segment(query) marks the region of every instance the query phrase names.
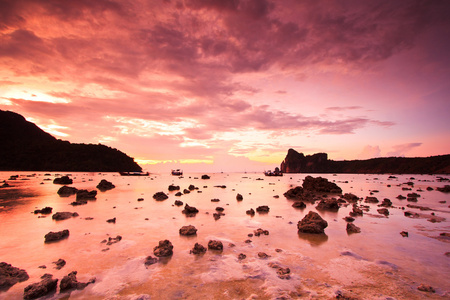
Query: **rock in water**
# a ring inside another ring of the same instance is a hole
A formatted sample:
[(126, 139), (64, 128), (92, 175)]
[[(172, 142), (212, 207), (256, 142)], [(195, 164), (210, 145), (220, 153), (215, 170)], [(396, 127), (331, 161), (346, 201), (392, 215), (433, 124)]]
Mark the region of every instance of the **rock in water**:
[(73, 213), (69, 212), (56, 212), (52, 217), (52, 219), (57, 221), (64, 220), (68, 219), (72, 217), (76, 217), (80, 215), (76, 212)]
[(68, 184), (72, 184), (73, 182), (74, 181), (67, 176), (63, 176), (59, 178), (55, 178), (53, 182), (55, 184), (61, 184), (65, 185)]
[(195, 247), (191, 250), (190, 251), (191, 254), (198, 255), (206, 253), (207, 249), (202, 245), (198, 243), (197, 243), (193, 246)]
[(39, 210), (40, 209), (38, 209), (34, 211), (34, 214), (51, 214), (53, 209), (52, 207), (46, 207)]
[(355, 233), (360, 233), (361, 231), (361, 229), (352, 223), (347, 223), (346, 230), (348, 234)]
[(29, 277), (26, 271), (25, 270), (14, 267), (12, 265), (5, 262), (1, 262), (0, 265), (0, 291), (6, 290), (8, 289), (15, 284), (29, 279)]
[(58, 195), (62, 197), (68, 197), (68, 196), (76, 194), (78, 190), (74, 187), (70, 187), (65, 185), (64, 186), (60, 188), (57, 192)]
[(147, 268), (149, 266), (158, 262), (158, 259), (151, 256), (147, 256), (145, 261), (144, 264), (146, 267)]
[(242, 195), (238, 193), (236, 196), (236, 200), (238, 201), (242, 201), (243, 200), (243, 196)]
[(76, 193), (76, 200), (94, 200), (96, 199), (97, 191), (95, 190), (89, 191), (84, 189), (82, 190), (78, 190)]
[(168, 257), (173, 255), (173, 247), (172, 243), (168, 240), (161, 240), (160, 242), (159, 240), (159, 245), (154, 248), (154, 255), (158, 257)]
[(182, 235), (187, 236), (191, 235), (195, 235), (197, 231), (197, 230), (194, 226), (190, 225), (186, 226), (183, 226), (183, 227), (179, 229), (179, 234)]
[(93, 283), (95, 282), (95, 278), (88, 281), (89, 282), (84, 283), (78, 282), (76, 277), (77, 271), (73, 271), (66, 276), (64, 276), (60, 283), (60, 292), (64, 292), (64, 291), (76, 289), (81, 290), (85, 288), (88, 284)]
[(168, 196), (163, 192), (158, 192), (154, 194), (153, 197), (156, 201), (162, 201), (168, 199)]
[(50, 232), (45, 235), (45, 243), (57, 241), (67, 238), (69, 235), (69, 230), (65, 230), (57, 232)]
[(311, 176), (307, 176), (304, 180), (303, 185), (303, 189), (309, 191), (317, 193), (342, 193), (342, 189), (334, 183), (329, 181), (325, 178), (320, 177), (314, 178)]
[(45, 274), (41, 277), (42, 281), (38, 283), (34, 283), (25, 287), (24, 292), (24, 299), (36, 299), (40, 297), (44, 296), (54, 291), (56, 291), (58, 280), (59, 279), (52, 279), (53, 276), (50, 274)]
[(307, 233), (320, 234), (324, 233), (324, 230), (328, 225), (327, 221), (320, 217), (320, 215), (315, 212), (311, 211), (300, 221), (299, 221), (297, 226), (299, 232)]
[(105, 191), (115, 188), (115, 185), (108, 181), (104, 179), (103, 178), (97, 186), (97, 188), (101, 191)]
[(210, 240), (208, 243), (208, 249), (222, 251), (223, 249), (223, 245), (221, 241), (214, 240)]
[(269, 207), (264, 205), (265, 206), (260, 206), (256, 208), (256, 211), (260, 213), (265, 213), (269, 212), (270, 208)]
[(320, 201), (316, 207), (317, 210), (324, 210), (335, 211), (339, 210), (340, 207), (338, 202), (336, 199), (332, 198), (333, 199), (324, 199)]
[(184, 210), (181, 212), (184, 214), (188, 217), (192, 217), (196, 215), (199, 212), (198, 209), (192, 206), (190, 206), (187, 204), (186, 203)]

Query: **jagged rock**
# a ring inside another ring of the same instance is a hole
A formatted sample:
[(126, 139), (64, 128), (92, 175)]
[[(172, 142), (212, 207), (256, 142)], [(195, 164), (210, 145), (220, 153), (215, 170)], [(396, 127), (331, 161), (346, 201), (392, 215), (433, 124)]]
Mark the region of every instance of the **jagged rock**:
[(436, 190), (444, 193), (450, 193), (450, 185), (446, 185), (443, 187), (437, 187)]
[(182, 206), (183, 204), (183, 202), (179, 200), (175, 200), (174, 205), (178, 206)]
[(31, 284), (24, 288), (24, 299), (36, 299), (43, 296), (47, 295), (52, 292), (56, 291), (58, 280), (59, 279), (52, 279), (53, 276), (50, 274), (45, 274), (40, 278), (42, 279), (40, 282)]
[(297, 201), (293, 203), (292, 206), (292, 207), (297, 208), (303, 209), (306, 208), (306, 204), (302, 201)]
[(356, 204), (353, 204), (352, 211), (348, 214), (350, 214), (350, 216), (354, 217), (359, 216), (363, 216), (363, 212), (362, 209), (358, 208)]
[(161, 240), (160, 242), (159, 240), (159, 245), (154, 247), (154, 248), (153, 252), (155, 256), (160, 257), (168, 257), (173, 255), (173, 247), (172, 243), (168, 240)]
[(366, 197), (364, 202), (367, 203), (379, 203), (379, 200), (375, 197), (368, 196)]
[(15, 267), (12, 266), (12, 265), (5, 262), (1, 262), (0, 265), (0, 291), (6, 290), (8, 289), (15, 284), (19, 282), (25, 281), (29, 279), (29, 277), (26, 271), (22, 269)]
[(403, 236), (401, 237), (408, 237), (409, 235), (409, 233), (405, 231), (403, 231), (399, 233)]
[(260, 228), (258, 228), (258, 229), (254, 231), (254, 235), (256, 236), (260, 236), (261, 234), (265, 235), (269, 235), (269, 231), (268, 230), (264, 230)]
[(46, 207), (39, 210), (40, 209), (38, 209), (34, 211), (34, 214), (50, 214), (52, 213), (52, 209), (54, 208), (51, 207)]
[(182, 235), (187, 236), (191, 235), (195, 235), (197, 231), (197, 230), (193, 225), (189, 225), (187, 226), (183, 226), (183, 227), (179, 229), (179, 234)]
[(210, 176), (209, 176), (205, 174), (206, 175), (202, 175), (201, 178), (202, 179), (210, 179)]
[(191, 184), (192, 185), (189, 185), (188, 189), (191, 191), (195, 190), (197, 188), (195, 186)]
[(246, 214), (249, 215), (254, 216), (255, 214), (255, 210), (251, 208), (251, 209), (246, 211)]
[(302, 187), (298, 186), (297, 187), (290, 189), (286, 192), (284, 194), (285, 197), (289, 199), (302, 199), (304, 193), (304, 189)]
[(52, 215), (52, 219), (57, 221), (64, 220), (71, 218), (72, 217), (76, 217), (80, 215), (76, 212), (72, 213), (73, 212), (58, 212)]
[(213, 217), (216, 221), (217, 220), (221, 218), (221, 216), (226, 215), (220, 212), (217, 213), (213, 213)]
[(96, 199), (97, 191), (95, 190), (90, 191), (83, 189), (82, 190), (78, 190), (76, 193), (76, 199), (77, 201), (82, 200), (94, 200)]
[(422, 196), (419, 194), (414, 192), (413, 193), (409, 193), (408, 192), (407, 197), (417, 198), (419, 198)]
[(420, 285), (419, 285), (417, 289), (420, 291), (426, 292), (435, 293), (435, 289), (432, 287), (428, 285), (422, 284)]
[(191, 254), (198, 255), (206, 253), (207, 249), (202, 245), (198, 243), (196, 243), (193, 248), (190, 252)]
[(111, 245), (117, 243), (122, 240), (122, 236), (118, 235), (114, 238), (110, 237), (108, 237), (108, 241), (107, 241), (106, 245)]
[(345, 193), (342, 197), (346, 200), (351, 203), (356, 203), (359, 199), (360, 198), (355, 195), (351, 193)]
[(56, 267), (54, 267), (58, 270), (59, 270), (65, 266), (66, 265), (66, 261), (63, 259), (58, 259), (58, 261), (52, 263), (56, 264)]
[(64, 239), (68, 237), (70, 233), (69, 230), (65, 229), (65, 230), (57, 232), (50, 232), (45, 235), (45, 243), (57, 241)]
[(163, 192), (158, 192), (154, 194), (153, 197), (156, 201), (162, 201), (168, 199), (168, 196)]
[(379, 206), (386, 207), (391, 207), (392, 205), (392, 201), (390, 199), (386, 198), (384, 198), (382, 202)]
[(147, 267), (158, 262), (158, 258), (155, 258), (151, 256), (147, 256), (145, 260), (144, 265)]
[(179, 192), (178, 192), (174, 195), (178, 197), (183, 195), (183, 193)]
[(236, 200), (238, 201), (242, 201), (243, 200), (243, 196), (242, 195), (238, 193), (236, 196)]
[(108, 219), (106, 222), (110, 223), (114, 223), (115, 225), (116, 221), (116, 217), (115, 217), (111, 219)]
[(386, 216), (390, 215), (389, 214), (389, 210), (386, 208), (381, 208), (383, 209), (378, 209), (377, 212)]
[(339, 210), (339, 205), (338, 201), (334, 198), (330, 199), (324, 199), (320, 201), (316, 207), (317, 210), (328, 210), (335, 211)]
[(73, 182), (73, 180), (68, 177), (70, 176), (61, 176), (63, 177), (55, 178), (53, 181), (54, 184), (61, 184), (65, 185), (68, 184), (72, 184)]
[(357, 226), (352, 223), (347, 223), (346, 229), (347, 233), (360, 233), (361, 231), (361, 229)]
[(342, 193), (342, 189), (334, 183), (333, 182), (329, 182), (328, 179), (320, 177), (313, 178), (312, 176), (307, 176), (304, 180), (303, 184), (302, 185), (304, 190), (306, 190), (317, 193), (338, 193), (338, 194)]
[(198, 209), (192, 206), (190, 206), (187, 204), (186, 203), (184, 210), (181, 212), (184, 214), (188, 217), (192, 217), (196, 215), (199, 212)]
[(245, 259), (246, 257), (246, 255), (242, 253), (241, 253), (238, 255), (238, 259), (241, 260)]
[(104, 179), (102, 179), (98, 185), (95, 187), (101, 191), (105, 191), (110, 190), (116, 187), (115, 186), (115, 185), (108, 181)]
[(61, 187), (57, 192), (58, 195), (62, 197), (67, 197), (73, 195), (77, 193), (78, 189), (74, 187), (70, 187), (65, 185), (66, 186)]
[(183, 192), (183, 194), (189, 194), (190, 192), (190, 190), (186, 189), (184, 189)]
[(398, 195), (396, 198), (400, 200), (403, 200), (407, 198), (402, 195)]
[(75, 289), (80, 290), (84, 289), (87, 285), (95, 282), (95, 278), (92, 279), (85, 283), (78, 282), (76, 277), (77, 271), (73, 271), (66, 276), (64, 276), (60, 283), (60, 292), (63, 292), (69, 290)]
[(172, 184), (170, 186), (169, 184), (168, 190), (171, 191), (180, 190), (180, 186), (176, 186)]
[(256, 211), (260, 213), (265, 213), (269, 212), (270, 208), (267, 206), (260, 206), (256, 208)]
[(324, 230), (328, 225), (327, 221), (326, 221), (320, 217), (320, 215), (315, 212), (311, 211), (300, 221), (299, 221), (297, 225), (299, 232), (305, 233), (309, 233), (318, 234), (324, 233)]
[(223, 249), (223, 245), (221, 241), (215, 240), (210, 240), (208, 243), (208, 249), (222, 251)]

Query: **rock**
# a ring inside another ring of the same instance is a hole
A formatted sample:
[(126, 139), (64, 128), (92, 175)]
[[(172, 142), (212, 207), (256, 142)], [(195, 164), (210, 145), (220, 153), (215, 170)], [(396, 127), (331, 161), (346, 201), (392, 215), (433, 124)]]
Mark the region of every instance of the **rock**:
[(114, 218), (106, 220), (106, 222), (110, 223), (114, 223), (115, 225), (116, 221), (116, 217), (114, 217)]
[(183, 202), (179, 200), (175, 200), (174, 205), (178, 206), (182, 206), (183, 204)]
[(110, 237), (108, 237), (108, 241), (107, 241), (106, 245), (111, 245), (116, 243), (122, 240), (122, 236), (118, 235), (114, 238)]
[(56, 267), (54, 267), (58, 270), (59, 270), (65, 266), (66, 265), (66, 261), (63, 259), (58, 259), (58, 261), (52, 263), (56, 264)]
[(221, 241), (215, 240), (210, 240), (208, 243), (208, 249), (222, 251), (223, 249), (223, 245)]
[(372, 197), (368, 196), (366, 197), (364, 202), (367, 203), (379, 203), (379, 201), (376, 197)]
[(80, 215), (76, 212), (73, 213), (69, 212), (58, 212), (52, 215), (52, 219), (57, 221), (64, 220), (68, 219), (72, 217), (76, 217)]
[(202, 179), (210, 179), (210, 176), (209, 176), (205, 174), (206, 175), (202, 175), (201, 178)]
[(190, 192), (190, 190), (186, 189), (184, 189), (183, 192), (183, 194), (189, 194)]
[(306, 233), (320, 234), (324, 233), (324, 230), (328, 225), (327, 221), (326, 221), (320, 217), (320, 215), (315, 212), (311, 211), (302, 219), (302, 220), (298, 222), (297, 226), (299, 232)]
[(356, 203), (359, 199), (360, 198), (355, 195), (351, 193), (345, 193), (342, 197), (346, 200), (351, 203)]
[(264, 230), (260, 228), (258, 228), (258, 229), (254, 231), (254, 235), (256, 236), (260, 236), (261, 234), (268, 235), (269, 235), (269, 231), (268, 230)]
[(95, 282), (95, 279), (92, 279), (85, 283), (78, 282), (76, 277), (77, 271), (73, 271), (66, 276), (64, 276), (60, 283), (60, 292), (62, 292), (75, 289), (80, 290), (84, 289), (87, 285)]
[(347, 216), (343, 218), (346, 222), (352, 222), (356, 219), (350, 216)]
[(241, 260), (245, 259), (246, 257), (246, 255), (242, 253), (241, 253), (238, 255), (238, 259)]
[(404, 231), (403, 231), (399, 233), (403, 236), (401, 237), (408, 237), (409, 236), (408, 232)]
[(386, 207), (391, 207), (392, 205), (392, 203), (390, 199), (386, 198), (384, 198), (382, 202), (379, 206)]
[(153, 197), (156, 201), (162, 201), (168, 199), (168, 196), (163, 192), (158, 192), (154, 194)]
[(34, 214), (51, 214), (52, 212), (52, 207), (46, 207), (39, 210), (40, 209), (38, 209), (34, 211)]
[(187, 226), (183, 226), (183, 227), (179, 229), (179, 234), (184, 236), (195, 235), (196, 235), (197, 230), (193, 225), (189, 225)]
[(289, 199), (302, 199), (304, 192), (303, 188), (299, 186), (296, 187), (291, 189), (290, 189), (286, 192), (284, 194), (285, 197)]
[(400, 200), (403, 200), (407, 198), (402, 195), (398, 195), (396, 198)]
[(338, 193), (338, 194), (342, 193), (342, 189), (334, 183), (333, 182), (329, 182), (328, 179), (320, 177), (313, 178), (312, 176), (307, 176), (304, 180), (303, 185), (303, 189), (309, 191), (317, 193)]
[(74, 187), (70, 187), (65, 185), (64, 186), (60, 188), (57, 192), (58, 195), (62, 197), (67, 197), (73, 195), (77, 193), (78, 189)]
[(382, 215), (388, 216), (389, 214), (389, 210), (386, 208), (381, 208), (383, 209), (379, 209), (376, 211), (380, 214), (384, 214)]
[(292, 205), (292, 207), (297, 208), (303, 209), (306, 208), (306, 204), (302, 201), (295, 201)]
[(269, 212), (270, 208), (267, 206), (260, 206), (256, 208), (256, 211), (260, 213), (265, 213)]
[(70, 235), (69, 230), (65, 229), (65, 230), (57, 232), (50, 232), (45, 235), (45, 243), (57, 241), (67, 238)]
[(180, 190), (180, 186), (176, 186), (172, 184), (170, 186), (169, 184), (168, 190), (171, 191)]
[(137, 201), (139, 202), (144, 201), (144, 198), (138, 198)]
[(257, 254), (259, 258), (264, 259), (269, 258), (267, 257), (271, 257), (269, 255), (264, 252), (258, 252), (258, 254)]
[(242, 195), (238, 193), (236, 196), (236, 200), (238, 201), (242, 201), (243, 200), (243, 196)]
[(278, 277), (281, 279), (286, 279), (286, 280), (290, 279), (290, 268), (286, 267), (287, 268), (279, 267), (278, 266), (277, 273)]
[(249, 215), (254, 216), (255, 214), (255, 210), (251, 208), (251, 209), (246, 211), (246, 214)]
[(202, 245), (198, 243), (195, 243), (195, 244), (192, 250), (190, 250), (190, 253), (196, 255), (198, 255), (206, 253), (207, 249)]
[(419, 285), (417, 289), (420, 291), (426, 292), (435, 293), (435, 289), (432, 287), (428, 285), (422, 284), (420, 285)]
[(108, 181), (104, 179), (102, 179), (98, 185), (95, 187), (101, 191), (105, 191), (110, 190), (116, 187), (115, 186), (115, 185)]
[(348, 214), (350, 214), (350, 216), (354, 217), (359, 216), (363, 216), (363, 212), (362, 209), (358, 208), (356, 204), (353, 204), (352, 211)]
[(174, 195), (178, 197), (183, 195), (183, 193), (179, 192), (178, 192)]
[(147, 268), (149, 266), (158, 262), (158, 258), (155, 258), (151, 256), (147, 256), (145, 260), (144, 264), (146, 267)]
[(24, 290), (24, 299), (36, 299), (40, 297), (42, 297), (51, 293), (52, 292), (56, 291), (58, 280), (59, 279), (52, 279), (53, 276), (50, 274), (44, 274), (41, 278), (42, 280), (38, 283), (34, 283), (27, 286)]
[(361, 229), (352, 223), (347, 223), (346, 230), (348, 234), (355, 233), (360, 233), (361, 231)]
[(159, 245), (154, 247), (154, 248), (153, 252), (155, 256), (160, 257), (168, 257), (173, 255), (173, 247), (172, 243), (168, 240), (161, 240), (160, 242), (159, 240)]
[(65, 185), (68, 184), (72, 184), (73, 182), (74, 181), (67, 176), (63, 176), (59, 178), (55, 178), (53, 182), (55, 184), (61, 184)]
[(330, 198), (332, 199), (324, 199), (320, 201), (316, 207), (317, 210), (326, 210), (335, 211), (339, 210), (339, 205), (338, 201), (334, 198)]
[(195, 190), (197, 188), (195, 186), (191, 184), (191, 185), (188, 186), (188, 189), (191, 191)]
[(223, 212), (224, 210), (224, 208), (222, 207), (216, 207), (216, 209), (215, 210), (219, 212)]
[(218, 186), (213, 186), (216, 187), (224, 189), (226, 188), (226, 185), (216, 185)]
[(431, 187), (427, 187), (426, 190), (428, 191), (432, 191), (435, 190)]
[(76, 200), (94, 200), (96, 199), (97, 191), (95, 190), (89, 191), (84, 189), (82, 190), (78, 190), (76, 193)]
[(187, 204), (186, 203), (184, 210), (181, 212), (184, 214), (188, 217), (192, 217), (196, 215), (199, 212), (198, 209), (192, 206), (190, 206)]
[(450, 185), (446, 185), (443, 187), (437, 187), (436, 190), (444, 193), (450, 193)]
[(211, 198), (211, 202), (220, 202), (220, 200), (216, 198), (212, 199)]
[(29, 276), (25, 270), (14, 267), (12, 265), (5, 262), (1, 262), (0, 265), (0, 291), (3, 291), (8, 289), (15, 284), (19, 282), (25, 281), (29, 279)]
[(220, 219), (222, 215), (226, 215), (224, 214), (219, 212), (217, 213), (213, 213), (213, 218), (216, 220)]

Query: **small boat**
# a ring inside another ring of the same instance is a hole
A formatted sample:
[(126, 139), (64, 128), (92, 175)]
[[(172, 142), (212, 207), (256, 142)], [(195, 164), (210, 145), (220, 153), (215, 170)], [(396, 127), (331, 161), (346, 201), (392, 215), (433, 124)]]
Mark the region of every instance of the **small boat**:
[(148, 172), (119, 172), (121, 176), (149, 176), (150, 173)]
[(175, 176), (181, 176), (183, 175), (183, 171), (179, 169), (175, 169), (177, 170), (171, 170), (171, 174)]
[(264, 175), (267, 176), (283, 176), (283, 174), (279, 169), (277, 166), (273, 172), (270, 170), (264, 172)]

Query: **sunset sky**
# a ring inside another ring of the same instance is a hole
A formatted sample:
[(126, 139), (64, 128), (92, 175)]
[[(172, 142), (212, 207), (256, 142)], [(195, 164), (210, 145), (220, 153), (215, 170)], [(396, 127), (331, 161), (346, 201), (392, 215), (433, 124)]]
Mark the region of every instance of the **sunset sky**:
[(101, 143), (118, 149), (133, 157), (145, 170), (167, 173), (172, 168), (182, 168), (186, 171), (260, 171), (279, 166), (289, 148), (308, 154), (326, 151), (331, 159), (362, 159), (384, 156), (430, 156), (450, 153), (450, 1), (390, 1), (206, 0), (76, 0), (0, 0), (0, 109), (16, 112), (58, 138), (76, 143)]

